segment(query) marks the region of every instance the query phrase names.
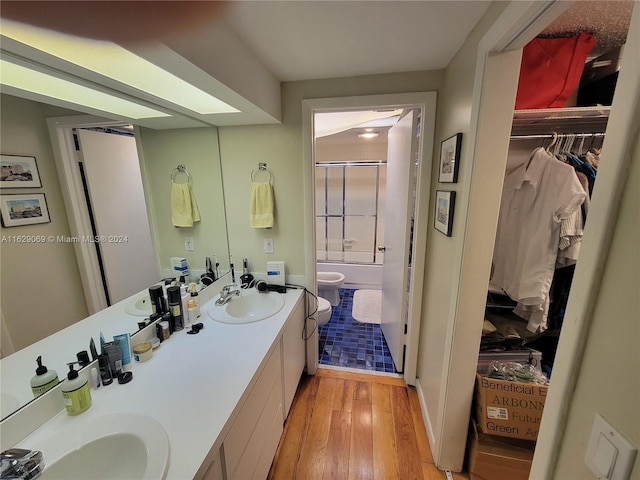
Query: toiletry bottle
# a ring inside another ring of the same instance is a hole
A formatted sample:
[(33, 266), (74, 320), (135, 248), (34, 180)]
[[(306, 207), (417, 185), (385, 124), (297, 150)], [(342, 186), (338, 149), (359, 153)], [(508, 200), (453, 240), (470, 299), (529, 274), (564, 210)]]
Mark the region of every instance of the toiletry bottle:
[(241, 280), (241, 284), (243, 288), (248, 288), (251, 283), (253, 280), (253, 276), (250, 272), (248, 266), (248, 262), (247, 258), (243, 258), (243, 273), (240, 278)]
[(198, 298), (199, 295), (197, 291), (197, 284), (195, 283), (190, 283), (189, 286), (191, 299), (194, 303), (195, 313), (195, 317), (198, 318), (201, 316), (201, 312), (199, 303)]
[(85, 375), (74, 370), (74, 365), (76, 362), (68, 363), (69, 367), (69, 371), (67, 375), (67, 379), (63, 381), (61, 389), (63, 394), (65, 407), (68, 414), (73, 416), (83, 413), (91, 406), (92, 402), (89, 383)]
[(181, 331), (184, 327), (184, 312), (187, 310), (183, 310), (182, 304), (182, 300), (181, 296), (180, 287), (176, 286), (168, 287), (168, 299), (169, 309), (171, 316), (171, 323), (173, 326), (173, 331)]
[(41, 356), (38, 356), (36, 361), (38, 366), (35, 372), (37, 374), (32, 377), (30, 383), (33, 395), (36, 397), (40, 395), (54, 387), (60, 382), (56, 371), (48, 368), (42, 364), (42, 360)]
[(188, 302), (190, 297), (186, 283), (182, 282), (180, 285), (180, 294), (182, 307), (183, 319), (183, 324), (186, 324), (188, 320), (187, 317)]
[(98, 363), (100, 371), (100, 378), (102, 385), (108, 385), (113, 382), (113, 378), (109, 360), (109, 356), (106, 352), (99, 355), (98, 359)]
[(188, 305), (187, 312), (185, 326), (189, 324), (196, 322), (195, 304), (194, 300), (189, 299), (191, 300), (188, 301)]
[(163, 287), (162, 285), (154, 285), (148, 289), (153, 313), (161, 315), (165, 313), (167, 310)]

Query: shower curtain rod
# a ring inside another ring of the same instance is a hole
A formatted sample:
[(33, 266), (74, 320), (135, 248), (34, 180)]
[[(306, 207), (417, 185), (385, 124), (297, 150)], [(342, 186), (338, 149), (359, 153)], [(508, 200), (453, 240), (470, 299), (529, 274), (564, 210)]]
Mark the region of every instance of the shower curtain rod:
[(387, 165), (387, 161), (345, 161), (343, 162), (316, 162), (315, 165), (317, 167), (328, 167), (359, 166), (380, 166)]

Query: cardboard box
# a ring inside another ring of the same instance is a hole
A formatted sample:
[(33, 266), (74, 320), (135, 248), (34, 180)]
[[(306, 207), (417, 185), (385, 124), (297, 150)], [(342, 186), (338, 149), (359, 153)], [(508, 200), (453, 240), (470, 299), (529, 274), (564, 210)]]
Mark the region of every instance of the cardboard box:
[(476, 388), (475, 409), (479, 426), (483, 433), (500, 436), (535, 441), (537, 438), (547, 392), (549, 386), (527, 383), (513, 382), (486, 377), (476, 374)]
[(528, 480), (536, 442), (497, 437), (479, 432), (477, 427), (474, 421), (470, 430), (467, 454), (470, 480)]

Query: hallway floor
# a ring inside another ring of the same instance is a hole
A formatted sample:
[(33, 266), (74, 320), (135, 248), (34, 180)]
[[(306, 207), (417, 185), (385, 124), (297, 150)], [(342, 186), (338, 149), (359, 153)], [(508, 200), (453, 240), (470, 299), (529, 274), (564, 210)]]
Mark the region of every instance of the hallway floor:
[[(315, 376), (302, 376), (269, 476), (268, 480), (348, 480), (352, 479), (377, 480), (446, 480), (446, 474), (435, 467), (429, 445), (416, 390), (406, 386), (403, 379), (369, 373), (356, 373), (319, 368)], [(469, 479), (468, 474), (453, 474), (455, 480)]]
[(354, 289), (339, 289), (341, 301), (338, 306), (332, 307), (332, 316), (328, 323), (319, 327), (319, 365), (327, 365), (390, 373), (397, 373), (388, 347), (379, 324), (357, 322), (352, 315)]

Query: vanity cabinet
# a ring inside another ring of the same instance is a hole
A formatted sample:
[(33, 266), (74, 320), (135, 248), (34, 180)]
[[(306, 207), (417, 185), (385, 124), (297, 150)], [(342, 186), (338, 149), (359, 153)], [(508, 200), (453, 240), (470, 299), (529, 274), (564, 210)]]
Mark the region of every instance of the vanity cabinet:
[(289, 316), (281, 332), (268, 353), (262, 369), (251, 387), (219, 448), (214, 446), (206, 460), (201, 466), (196, 478), (204, 480), (266, 480), (282, 434), (284, 423), (294, 398), (305, 364), (305, 341), (303, 335), (305, 316), (305, 305), (304, 296), (300, 296)]
[(282, 336), (282, 348), (283, 366), (282, 370), (283, 384), (283, 399), (284, 403), (283, 414), (283, 421), (285, 420), (291, 407), (301, 376), (305, 366), (306, 354), (305, 348), (306, 346), (304, 326), (305, 324), (305, 302), (303, 297), (296, 305), (289, 317)]
[(283, 431), (281, 359), (280, 341), (272, 351), (264, 368), (241, 409), (223, 443), (223, 449), (227, 476), (227, 480), (265, 479), (266, 478)]

